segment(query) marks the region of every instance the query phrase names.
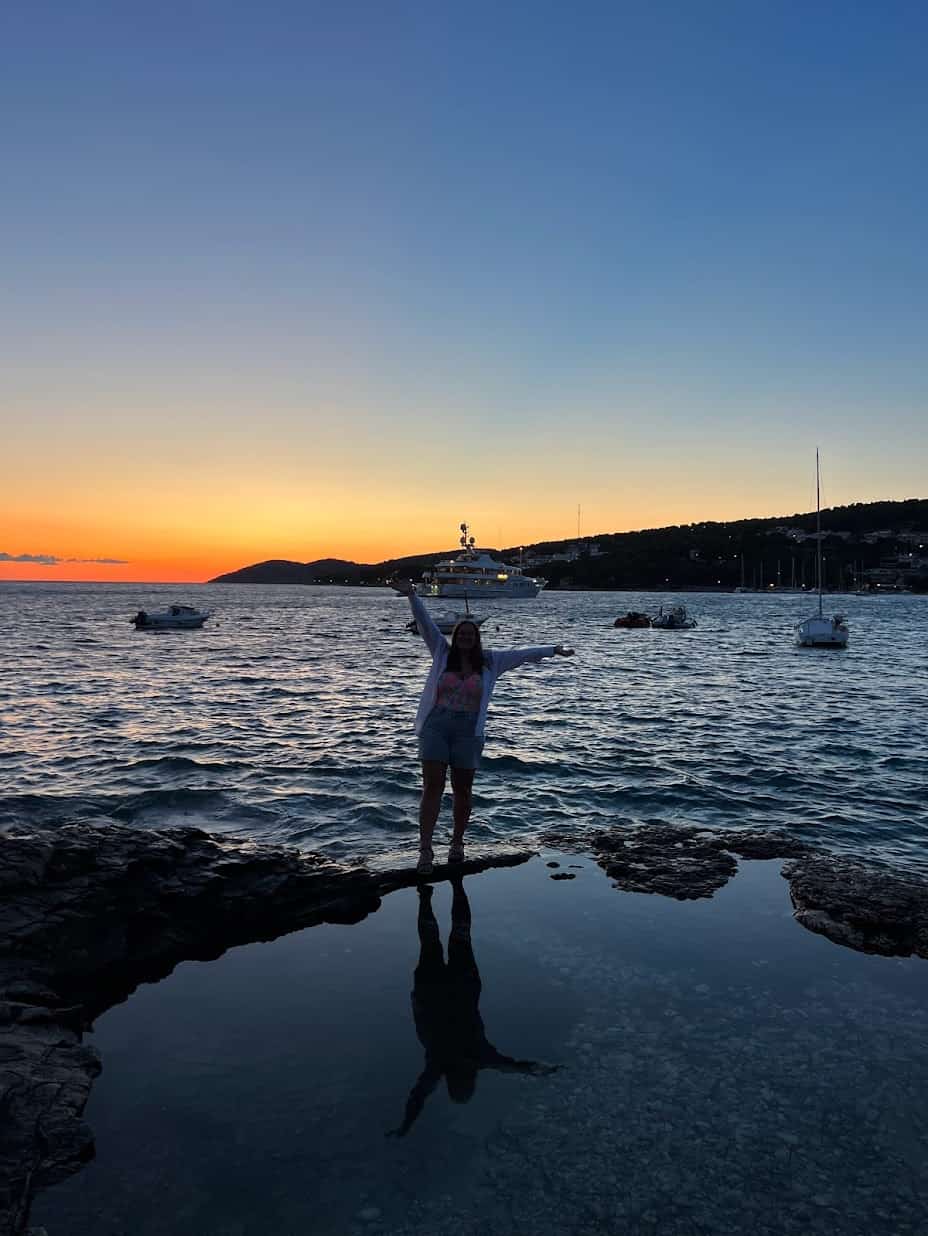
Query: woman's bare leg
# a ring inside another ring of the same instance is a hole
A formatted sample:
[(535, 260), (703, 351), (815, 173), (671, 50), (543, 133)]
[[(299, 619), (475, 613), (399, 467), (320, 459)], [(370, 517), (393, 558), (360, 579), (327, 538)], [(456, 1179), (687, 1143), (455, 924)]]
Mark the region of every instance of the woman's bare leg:
[(463, 837), (471, 816), (472, 806), (472, 787), (476, 769), (466, 768), (451, 768), (451, 775), (453, 798), (453, 828), (452, 845), (459, 845), (463, 843)]
[(439, 814), (446, 781), (447, 765), (438, 761), (422, 761), (423, 786), (419, 812), (420, 849), (430, 849), (435, 826)]
[(420, 943), (420, 952), (419, 961), (415, 974), (416, 981), (433, 977), (437, 974), (440, 979), (444, 966), (444, 955), (441, 942), (438, 924), (431, 905), (432, 889), (429, 884), (419, 886), (419, 901), (417, 927)]

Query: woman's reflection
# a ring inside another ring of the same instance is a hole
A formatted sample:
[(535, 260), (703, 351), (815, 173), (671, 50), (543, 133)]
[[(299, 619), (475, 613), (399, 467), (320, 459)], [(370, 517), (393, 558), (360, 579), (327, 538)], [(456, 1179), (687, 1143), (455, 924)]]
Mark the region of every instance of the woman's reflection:
[(409, 1094), (403, 1123), (389, 1135), (406, 1136), (422, 1110), (426, 1100), (444, 1075), (450, 1099), (462, 1104), (474, 1095), (479, 1069), (488, 1068), (539, 1076), (552, 1073), (559, 1067), (505, 1056), (488, 1042), (479, 1010), (481, 981), (471, 944), (471, 912), (461, 876), (453, 877), (452, 925), (448, 943), (448, 956), (445, 962), (438, 926), (431, 906), (432, 886), (419, 885), (418, 931), (421, 951), (414, 976), (412, 1003), (416, 1031), (425, 1051), (425, 1067)]

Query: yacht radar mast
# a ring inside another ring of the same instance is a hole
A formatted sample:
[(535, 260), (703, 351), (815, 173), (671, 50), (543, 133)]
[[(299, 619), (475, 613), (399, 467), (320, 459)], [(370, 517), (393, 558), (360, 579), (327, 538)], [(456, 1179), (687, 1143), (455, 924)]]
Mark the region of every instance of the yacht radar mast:
[(424, 573), (420, 595), (439, 597), (471, 599), (496, 597), (535, 598), (547, 581), (526, 575), (523, 569), (521, 548), (519, 565), (510, 565), (493, 557), (489, 551), (478, 548), (467, 523), (460, 523), (459, 549), (450, 558), (438, 562)]

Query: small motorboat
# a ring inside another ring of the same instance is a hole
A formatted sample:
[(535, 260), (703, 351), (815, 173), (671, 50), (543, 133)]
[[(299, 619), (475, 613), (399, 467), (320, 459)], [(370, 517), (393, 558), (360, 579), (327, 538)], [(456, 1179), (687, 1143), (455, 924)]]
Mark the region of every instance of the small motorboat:
[(848, 644), (849, 630), (844, 616), (837, 614), (830, 618), (818, 614), (805, 620), (798, 627), (797, 642), (800, 647), (814, 647), (845, 648)]
[(138, 630), (199, 629), (211, 615), (211, 611), (202, 611), (188, 605), (173, 604), (167, 610), (150, 612), (140, 609), (131, 621)]
[(614, 624), (615, 628), (631, 629), (650, 628), (652, 624), (651, 619), (648, 615), (637, 611), (628, 611), (625, 615), (616, 618)]
[[(487, 619), (468, 612), (454, 612), (433, 615), (433, 619), (441, 632), (446, 635), (452, 634), (455, 627), (459, 622), (468, 621), (480, 628)], [(405, 629), (414, 634), (419, 635), (417, 623), (414, 619), (406, 624)]]
[(694, 629), (697, 625), (696, 620), (688, 616), (686, 608), (681, 605), (670, 607), (665, 613), (664, 606), (660, 607), (659, 614), (651, 620), (651, 626), (656, 629), (673, 630)]

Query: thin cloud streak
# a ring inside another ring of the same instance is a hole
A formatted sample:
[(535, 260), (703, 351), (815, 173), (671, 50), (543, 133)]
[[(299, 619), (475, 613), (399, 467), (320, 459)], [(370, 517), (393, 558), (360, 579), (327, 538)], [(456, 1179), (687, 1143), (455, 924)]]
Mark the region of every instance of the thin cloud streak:
[(50, 566), (57, 565), (61, 560), (58, 558), (50, 555), (36, 554), (25, 554), (13, 555), (4, 552), (0, 552), (0, 561), (13, 562), (24, 562)]
[(6, 552), (0, 552), (0, 562), (13, 562), (30, 563), (45, 566), (53, 566), (72, 563), (111, 565), (128, 565), (129, 561), (106, 557), (88, 558), (78, 558), (72, 557), (66, 558), (45, 554), (10, 554)]

